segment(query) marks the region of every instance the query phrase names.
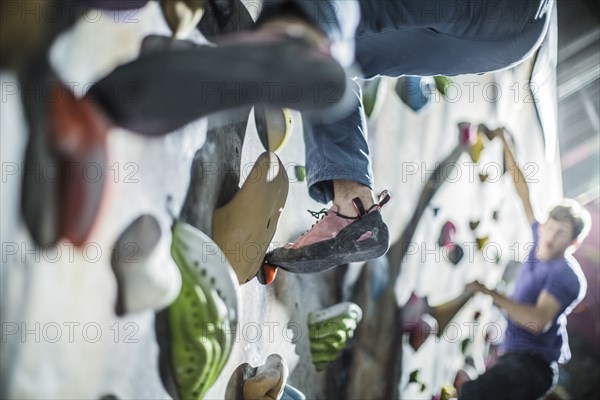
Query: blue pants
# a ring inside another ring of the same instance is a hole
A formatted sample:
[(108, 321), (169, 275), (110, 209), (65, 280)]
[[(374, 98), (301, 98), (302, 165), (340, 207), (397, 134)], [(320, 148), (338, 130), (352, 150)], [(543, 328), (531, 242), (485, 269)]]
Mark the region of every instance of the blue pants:
[(556, 383), (558, 378), (558, 371), (555, 363), (551, 364), (533, 354), (512, 352), (501, 356), (495, 364), (483, 374), (473, 381), (464, 383), (460, 391), (459, 400), (536, 400), (543, 397)]
[[(362, 71), (362, 77), (414, 75), (424, 76), (481, 73), (512, 67), (530, 56), (541, 44), (548, 26), (551, 7), (548, 0), (359, 0), (360, 17), (355, 34), (355, 60)], [(333, 123), (316, 123), (305, 120), (306, 163), (309, 194), (316, 200), (324, 203), (333, 200), (332, 181), (349, 179), (373, 188), (373, 183), (364, 111), (357, 105), (349, 115)], [(287, 4), (293, 4), (334, 40), (342, 39), (354, 22), (347, 23), (346, 16), (351, 15), (343, 6), (357, 3), (353, 1), (293, 0)], [(353, 92), (360, 99), (360, 92), (357, 85)]]

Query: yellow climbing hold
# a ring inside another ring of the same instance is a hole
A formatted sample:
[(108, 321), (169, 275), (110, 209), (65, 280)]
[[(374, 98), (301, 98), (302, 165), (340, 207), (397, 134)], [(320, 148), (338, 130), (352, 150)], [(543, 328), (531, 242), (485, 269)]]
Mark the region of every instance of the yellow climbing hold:
[(473, 162), (477, 163), (480, 160), (481, 154), (484, 148), (483, 139), (483, 134), (480, 132), (477, 133), (477, 138), (474, 144), (471, 146), (469, 154)]

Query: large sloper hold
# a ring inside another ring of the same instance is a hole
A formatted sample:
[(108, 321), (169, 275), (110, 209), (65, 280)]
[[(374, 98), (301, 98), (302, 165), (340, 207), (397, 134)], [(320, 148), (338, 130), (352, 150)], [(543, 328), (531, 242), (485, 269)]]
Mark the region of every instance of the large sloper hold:
[(42, 85), (48, 89), (48, 93), (40, 100), (37, 95), (24, 95), (23, 101), (30, 132), (30, 139), (26, 150), (22, 205), (24, 220), (34, 240), (38, 245), (45, 246), (56, 243), (62, 237), (77, 245), (84, 245), (90, 236), (100, 213), (105, 195), (107, 164), (107, 148), (106, 139), (110, 125), (94, 104), (84, 99), (78, 99), (47, 68), (45, 73), (41, 67), (34, 73), (21, 76), (26, 91), (28, 85)]
[(237, 326), (238, 303), (239, 295), (235, 276), (225, 257), (216, 244), (202, 232), (184, 222), (176, 222), (173, 228), (172, 255), (182, 275), (182, 289), (174, 303), (169, 307), (167, 315), (157, 316), (157, 332), (160, 350), (161, 378), (168, 392), (176, 398), (186, 398), (201, 399), (216, 380), (223, 368), (231, 352)]
[(347, 96), (345, 71), (332, 57), (320, 52), (304, 39), (288, 37), (284, 35), (274, 35), (273, 40), (234, 42), (215, 47), (200, 46), (190, 49), (171, 48), (140, 54), (139, 58), (118, 67), (108, 75), (92, 86), (86, 96), (96, 100), (116, 125), (147, 136), (158, 136), (166, 134), (211, 113), (248, 105), (268, 105), (274, 107), (288, 107), (300, 110), (321, 113)]
[(111, 258), (111, 266), (117, 282), (117, 295), (115, 313), (120, 316), (126, 314), (150, 309), (159, 310), (169, 305), (179, 294), (181, 287), (181, 275), (170, 254), (170, 237), (162, 232), (158, 222), (152, 215), (142, 215), (134, 220), (122, 233), (115, 244)]
[(227, 256), (238, 278), (238, 282), (242, 284), (251, 279), (256, 275), (262, 263), (268, 247), (275, 233), (280, 215), (285, 204), (289, 188), (288, 178), (284, 166), (276, 155), (270, 152), (265, 152), (257, 159), (244, 184), (228, 204), (215, 210), (213, 218), (213, 238)]

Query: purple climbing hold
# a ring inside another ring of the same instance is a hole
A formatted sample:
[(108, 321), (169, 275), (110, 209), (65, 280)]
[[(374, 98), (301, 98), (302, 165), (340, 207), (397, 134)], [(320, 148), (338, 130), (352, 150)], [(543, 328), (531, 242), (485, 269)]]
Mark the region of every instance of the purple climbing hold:
[(441, 248), (454, 242), (454, 238), (456, 233), (456, 229), (455, 225), (451, 222), (447, 220), (442, 227), (438, 240), (438, 244)]
[(473, 145), (477, 140), (477, 126), (471, 124), (466, 122), (458, 123), (459, 131), (459, 141), (462, 146), (469, 147)]

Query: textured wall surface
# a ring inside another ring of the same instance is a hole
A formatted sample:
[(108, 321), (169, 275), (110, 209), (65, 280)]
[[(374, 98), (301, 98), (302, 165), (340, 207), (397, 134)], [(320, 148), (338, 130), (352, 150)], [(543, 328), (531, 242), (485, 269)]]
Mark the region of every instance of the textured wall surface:
[[(2, 184), (2, 242), (16, 243), (22, 251), (2, 259), (2, 321), (18, 325), (19, 334), (2, 337), (2, 362), (9, 398), (96, 398), (109, 393), (122, 398), (168, 398), (158, 376), (158, 351), (154, 330), (154, 312), (148, 311), (119, 318), (112, 312), (117, 289), (110, 265), (110, 249), (120, 232), (141, 213), (151, 213), (159, 219), (164, 234), (170, 235), (171, 213), (178, 213), (187, 192), (191, 160), (206, 138), (207, 120), (201, 119), (163, 138), (149, 139), (115, 128), (109, 135), (110, 178), (104, 214), (87, 253), (80, 253), (65, 242), (51, 252), (36, 250), (19, 218), (19, 179), (12, 176)], [(550, 204), (561, 196), (560, 165), (545, 162), (543, 136), (527, 86), (532, 64), (528, 62), (514, 70), (482, 76), (455, 77), (446, 100), (438, 94), (417, 114), (404, 105), (393, 91), (394, 79), (385, 79), (388, 89), (377, 117), (369, 122), (376, 190), (390, 189), (394, 200), (384, 208), (384, 216), (390, 227), (392, 243), (397, 241), (414, 211), (424, 183), (435, 167), (458, 143), (457, 122), (486, 123), (489, 127), (506, 126), (514, 135), (519, 163), (531, 162), (528, 170), (534, 207), (541, 217)], [(486, 141), (479, 165), (474, 165), (466, 152), (456, 163), (457, 176), (452, 174), (431, 200), (411, 240), (416, 247), (401, 262), (399, 275), (387, 286), (393, 307), (382, 314), (398, 312), (413, 292), (435, 306), (456, 297), (470, 280), (479, 279), (492, 287), (499, 283), (509, 261), (525, 257), (523, 245), (531, 239), (511, 182), (497, 174), (502, 163), (500, 143)], [(328, 372), (317, 372), (311, 363), (306, 318), (308, 313), (354, 297), (361, 287), (375, 287), (387, 279), (381, 263), (374, 262), (370, 273), (361, 275), (361, 264), (318, 275), (297, 276), (280, 272), (274, 285), (264, 287), (254, 280), (241, 287), (240, 329), (231, 357), (207, 398), (221, 399), (230, 374), (239, 363), (262, 364), (270, 353), (279, 353), (290, 367), (290, 382), (310, 398), (374, 398), (381, 378), (390, 365), (378, 358), (389, 350), (377, 335), (389, 340), (400, 333), (376, 320), (355, 339), (353, 364), (338, 361)], [(75, 95), (82, 96), (86, 86), (119, 64), (136, 56), (142, 38), (149, 33), (170, 34), (156, 3), (152, 3), (134, 14), (107, 13), (82, 20), (73, 30), (63, 35), (52, 49), (51, 62), (64, 81), (74, 83)], [(428, 338), (417, 353), (402, 339), (400, 394), (405, 399), (430, 399), (444, 384), (451, 383), (464, 360), (459, 343), (469, 335), (465, 329), (475, 310), (482, 313), (471, 350), (481, 372), (484, 343), (480, 326), (499, 317), (487, 299), (477, 297), (457, 317), (457, 334)], [(291, 181), (288, 199), (274, 241), (281, 244), (300, 234), (314, 222), (306, 210), (323, 208), (308, 197), (305, 183)], [(2, 162), (21, 163), (26, 135), (18, 93), (2, 99)], [(465, 245), (465, 258), (454, 267), (434, 248), (443, 222), (451, 219), (457, 227), (457, 241)], [(285, 166), (305, 163), (300, 119), (296, 113), (293, 135), (279, 155)], [(250, 164), (263, 152), (251, 117), (242, 151), (242, 167)], [(499, 263), (492, 262), (492, 256), (473, 249), (476, 235), (489, 235), (491, 252), (502, 251)], [(368, 296), (362, 298), (366, 321), (378, 303)], [(426, 388), (408, 382), (409, 372), (418, 369)], [(15, 76), (2, 72), (2, 84), (15, 82)], [(472, 220), (482, 221), (474, 233), (468, 226)], [(480, 182), (478, 172), (489, 173), (489, 182)], [(61, 336), (54, 343), (54, 330), (58, 325)], [(500, 216), (496, 222), (491, 218), (494, 210)]]

